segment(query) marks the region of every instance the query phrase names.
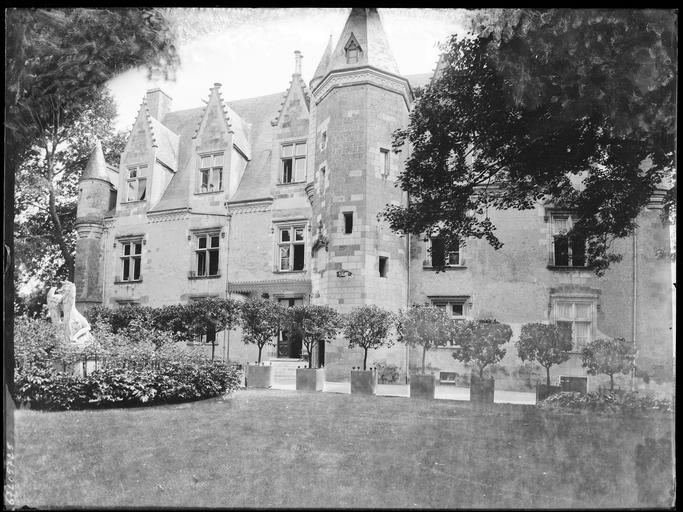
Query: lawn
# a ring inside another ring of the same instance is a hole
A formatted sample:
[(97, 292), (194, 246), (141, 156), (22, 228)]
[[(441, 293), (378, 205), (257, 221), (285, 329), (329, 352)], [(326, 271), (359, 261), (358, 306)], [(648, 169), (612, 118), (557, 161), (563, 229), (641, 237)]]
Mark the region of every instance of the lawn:
[(16, 504), (37, 507), (55, 506), (276, 507), (449, 507), (624, 507), (670, 505), (671, 454), (645, 450), (653, 460), (636, 460), (637, 444), (646, 444), (646, 438), (672, 441), (673, 415), (655, 414), (637, 417), (556, 413), (527, 406), (498, 404), (487, 408), (474, 408), (469, 402), (412, 400), (403, 398), (266, 390), (241, 390), (226, 398), (178, 405), (118, 410), (59, 412), (16, 411), (15, 416)]

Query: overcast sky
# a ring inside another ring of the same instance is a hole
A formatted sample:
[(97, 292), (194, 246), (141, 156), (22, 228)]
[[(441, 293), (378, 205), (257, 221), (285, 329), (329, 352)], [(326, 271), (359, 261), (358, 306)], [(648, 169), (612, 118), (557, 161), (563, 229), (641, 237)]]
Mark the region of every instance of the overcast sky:
[[(181, 65), (174, 82), (148, 81), (144, 70), (129, 71), (110, 81), (109, 86), (117, 103), (119, 115), (117, 129), (130, 131), (146, 89), (160, 87), (173, 98), (172, 111), (201, 106), (214, 82), (221, 82), (223, 97), (228, 101), (286, 91), (294, 68), (294, 51), (299, 49), (303, 53), (302, 74), (305, 81), (309, 82), (326, 46), (331, 33), (336, 43), (350, 10), (343, 8), (325, 9), (317, 8), (265, 9), (177, 9), (173, 13), (183, 30), (184, 35), (179, 46)], [(438, 43), (446, 40), (451, 33), (465, 33), (465, 11), (457, 9), (379, 9), (382, 21), (401, 73), (405, 75), (432, 72), (438, 57)], [(194, 32), (199, 26), (200, 35)]]

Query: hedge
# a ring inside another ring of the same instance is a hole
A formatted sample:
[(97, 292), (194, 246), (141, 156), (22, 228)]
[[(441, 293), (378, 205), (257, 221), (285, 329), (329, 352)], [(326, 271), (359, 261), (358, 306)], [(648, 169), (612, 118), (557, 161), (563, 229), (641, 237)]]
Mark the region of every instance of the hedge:
[(137, 406), (180, 402), (214, 397), (239, 388), (242, 373), (223, 361), (171, 361), (167, 360), (132, 369), (121, 364), (108, 365), (83, 377), (77, 377), (70, 374), (57, 371), (44, 364), (19, 367), (15, 374), (15, 400), (34, 409), (57, 410)]
[(615, 412), (631, 412), (656, 411), (673, 412), (673, 402), (667, 399), (657, 399), (645, 394), (627, 391), (615, 391), (611, 392), (590, 393), (584, 394), (576, 392), (563, 392), (552, 395), (536, 404), (541, 408), (555, 410)]

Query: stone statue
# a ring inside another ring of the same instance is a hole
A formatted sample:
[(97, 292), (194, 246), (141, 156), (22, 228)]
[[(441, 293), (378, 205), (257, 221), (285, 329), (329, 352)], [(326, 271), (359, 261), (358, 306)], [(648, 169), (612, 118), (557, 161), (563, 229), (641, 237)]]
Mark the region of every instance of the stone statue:
[(51, 287), (47, 295), (47, 301), (50, 317), (53, 324), (59, 326), (63, 329), (67, 341), (80, 345), (84, 345), (92, 341), (92, 335), (90, 334), (91, 326), (85, 317), (76, 309), (75, 304), (76, 289), (74, 283), (65, 280), (58, 291), (55, 287)]

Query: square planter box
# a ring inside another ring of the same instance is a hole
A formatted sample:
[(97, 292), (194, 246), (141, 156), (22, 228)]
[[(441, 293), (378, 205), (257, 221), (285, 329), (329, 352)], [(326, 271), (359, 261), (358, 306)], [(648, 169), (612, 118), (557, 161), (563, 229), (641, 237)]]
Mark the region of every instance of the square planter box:
[(494, 389), (495, 381), (493, 377), (489, 378), (480, 378), (478, 375), (472, 374), (470, 380), (470, 402), (494, 404)]
[(435, 383), (436, 379), (434, 375), (428, 374), (429, 375), (415, 374), (410, 377), (410, 398), (435, 399)]
[(323, 386), (325, 373), (323, 368), (298, 368), (296, 371), (296, 389), (304, 391), (323, 391)]
[(561, 386), (547, 386), (546, 384), (542, 384), (538, 383), (536, 387), (536, 401), (538, 402), (544, 399), (553, 394), (561, 393), (562, 389)]
[(246, 382), (247, 388), (272, 388), (273, 378), (272, 366), (248, 365), (247, 368)]
[(351, 394), (357, 394), (374, 395), (376, 390), (377, 380), (377, 372), (372, 370), (351, 370)]

